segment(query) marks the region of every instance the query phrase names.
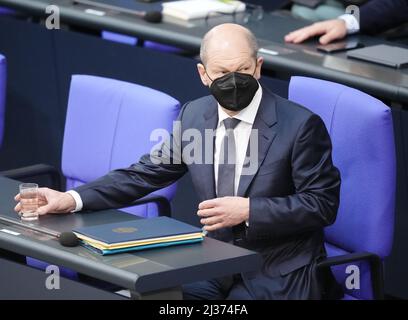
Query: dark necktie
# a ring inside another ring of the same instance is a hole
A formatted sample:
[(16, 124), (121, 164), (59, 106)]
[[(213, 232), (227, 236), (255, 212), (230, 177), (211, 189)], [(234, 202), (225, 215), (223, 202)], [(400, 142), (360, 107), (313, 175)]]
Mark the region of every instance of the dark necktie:
[(218, 168), (217, 193), (218, 197), (231, 196), (235, 196), (235, 178), (236, 156), (236, 148), (234, 134), (234, 128), (239, 124), (240, 120), (233, 118), (228, 118), (223, 121), (226, 131), (226, 132), (221, 145)]
[[(218, 168), (217, 191), (217, 197), (231, 196), (235, 196), (235, 179), (236, 157), (236, 147), (234, 133), (234, 128), (239, 124), (240, 120), (233, 118), (228, 118), (223, 121), (226, 131), (226, 132), (221, 145)], [(233, 241), (235, 244), (239, 244), (242, 239), (242, 235), (245, 230), (245, 225), (242, 223), (233, 227), (229, 231), (225, 230), (227, 232), (225, 240), (229, 242)]]

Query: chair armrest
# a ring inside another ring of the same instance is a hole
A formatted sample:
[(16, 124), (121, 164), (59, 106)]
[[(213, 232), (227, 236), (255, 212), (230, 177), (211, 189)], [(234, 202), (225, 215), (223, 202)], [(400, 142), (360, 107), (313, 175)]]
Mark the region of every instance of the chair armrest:
[(157, 204), (158, 208), (159, 216), (166, 216), (170, 217), (171, 215), (171, 206), (169, 201), (166, 197), (158, 195), (152, 194), (137, 200), (131, 203), (130, 206), (150, 203), (152, 202)]
[(0, 172), (0, 175), (9, 178), (17, 180), (25, 179), (37, 176), (48, 176), (51, 178), (52, 188), (61, 191), (62, 189), (62, 178), (60, 172), (54, 167), (50, 165), (44, 164), (38, 164), (34, 165), (18, 168)]
[(324, 268), (335, 266), (357, 261), (368, 261), (370, 266), (371, 280), (374, 297), (374, 299), (379, 300), (384, 300), (384, 282), (383, 267), (381, 258), (377, 255), (372, 253), (366, 252), (356, 252), (358, 253), (353, 253), (339, 256), (329, 257), (325, 259), (317, 264), (317, 270)]

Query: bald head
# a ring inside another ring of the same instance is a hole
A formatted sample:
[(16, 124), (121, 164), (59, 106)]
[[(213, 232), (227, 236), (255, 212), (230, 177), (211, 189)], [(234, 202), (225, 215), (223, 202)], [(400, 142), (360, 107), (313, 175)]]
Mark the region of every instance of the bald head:
[(247, 54), (254, 59), (257, 57), (258, 45), (256, 38), (251, 31), (240, 25), (231, 23), (227, 23), (216, 26), (206, 33), (202, 41), (200, 51), (200, 57), (203, 64), (206, 65), (209, 60), (214, 56), (218, 56), (219, 54), (237, 53)]
[(214, 80), (219, 78), (229, 73), (234, 72), (242, 73), (251, 75), (256, 79), (260, 79), (261, 75), (261, 69), (263, 62), (262, 56), (257, 57), (258, 46), (257, 41), (253, 34), (248, 29), (236, 24), (229, 23), (219, 25), (211, 29), (204, 37), (202, 42), (200, 55), (202, 63), (198, 63), (197, 66), (202, 83), (206, 86), (210, 87)]

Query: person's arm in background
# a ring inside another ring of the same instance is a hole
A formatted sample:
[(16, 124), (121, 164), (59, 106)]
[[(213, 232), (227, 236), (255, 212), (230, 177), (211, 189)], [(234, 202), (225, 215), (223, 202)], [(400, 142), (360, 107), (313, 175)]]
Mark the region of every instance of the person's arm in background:
[[(114, 170), (102, 177), (92, 182), (83, 185), (67, 192), (59, 192), (55, 190), (44, 188), (39, 188), (39, 209), (37, 210), (39, 214), (56, 213), (65, 213), (83, 210), (98, 210), (123, 207), (140, 198), (152, 192), (165, 187), (176, 181), (187, 172), (187, 166), (182, 162), (181, 153), (181, 133), (178, 129), (175, 136), (171, 135), (169, 140), (165, 141), (157, 151), (142, 156), (140, 160), (136, 163), (127, 168)], [(182, 116), (186, 106), (184, 106), (177, 121), (181, 121)], [(14, 209), (18, 212), (21, 210), (21, 206), (19, 202)], [(15, 200), (20, 202), (20, 196), (16, 195)]]
[(372, 0), (363, 5), (360, 9), (360, 31), (364, 33), (371, 34), (379, 33), (398, 26), (408, 21), (408, 0), (389, 0), (385, 1), (381, 0)]
[(397, 26), (408, 21), (408, 0), (372, 0), (360, 7), (360, 26), (353, 15), (343, 15), (337, 19), (318, 22), (306, 27), (294, 31), (285, 36), (285, 42), (300, 43), (314, 36), (320, 36), (319, 41), (323, 45), (339, 39), (344, 38), (348, 34), (360, 31), (366, 33), (378, 33)]

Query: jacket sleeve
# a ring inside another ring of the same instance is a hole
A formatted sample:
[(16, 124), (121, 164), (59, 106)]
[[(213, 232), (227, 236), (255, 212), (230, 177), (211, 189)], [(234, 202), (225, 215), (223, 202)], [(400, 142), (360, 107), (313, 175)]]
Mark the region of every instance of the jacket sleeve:
[(332, 162), (331, 149), (331, 141), (323, 121), (316, 115), (312, 115), (301, 125), (294, 142), (291, 159), (292, 177), (296, 193), (283, 197), (276, 197), (268, 198), (260, 197), (250, 198), (249, 226), (247, 230), (247, 236), (249, 240), (276, 239), (283, 237), (294, 236), (298, 234), (319, 229), (332, 224), (335, 220), (339, 203), (340, 181), (340, 176), (339, 172)]
[[(170, 185), (183, 176), (187, 170), (187, 166), (182, 162), (181, 151), (181, 125), (175, 127), (170, 137), (163, 142), (160, 147), (148, 154), (143, 155), (138, 162), (133, 164), (127, 168), (114, 170), (92, 182), (83, 185), (74, 189), (80, 196), (83, 203), (83, 210), (98, 210), (123, 207), (140, 198), (152, 192)], [(183, 106), (176, 123), (180, 124), (185, 109), (187, 104)]]
[(360, 13), (360, 31), (369, 34), (380, 33), (392, 28), (396, 27), (408, 21), (408, 0), (372, 0), (361, 6)]

